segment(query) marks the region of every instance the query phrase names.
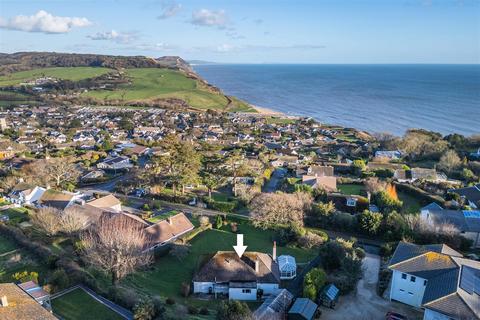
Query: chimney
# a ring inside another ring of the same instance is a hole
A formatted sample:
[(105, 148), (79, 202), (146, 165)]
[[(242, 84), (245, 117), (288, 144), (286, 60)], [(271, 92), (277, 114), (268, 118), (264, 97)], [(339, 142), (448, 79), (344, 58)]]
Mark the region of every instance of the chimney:
[(255, 261), (255, 272), (258, 273), (259, 271), (259, 262), (258, 257)]
[(277, 253), (276, 252), (276, 241), (274, 241), (273, 244), (273, 252), (272, 257), (275, 262), (276, 260), (277, 257), (276, 256)]
[(7, 296), (5, 295), (1, 297), (1, 306), (4, 307), (8, 307), (8, 303)]

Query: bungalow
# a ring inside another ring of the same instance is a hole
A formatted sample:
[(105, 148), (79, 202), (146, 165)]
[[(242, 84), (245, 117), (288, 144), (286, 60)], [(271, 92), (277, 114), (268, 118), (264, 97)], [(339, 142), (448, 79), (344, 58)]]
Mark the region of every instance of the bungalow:
[(122, 156), (113, 156), (115, 157), (110, 157), (101, 162), (97, 164), (97, 168), (99, 169), (115, 171), (120, 170), (128, 170), (128, 169), (133, 167), (133, 165), (130, 161), (128, 157)]
[(311, 176), (321, 177), (322, 176), (334, 176), (334, 169), (332, 166), (328, 166), (312, 165), (313, 166), (309, 166), (307, 170), (307, 174)]
[(434, 169), (422, 168), (413, 168), (409, 170), (401, 169), (395, 170), (394, 174), (394, 178), (400, 182), (413, 182), (417, 180), (425, 180), (435, 182), (442, 182), (447, 181), (447, 177), (445, 174), (438, 172)]
[(468, 202), (468, 205), (472, 208), (476, 209), (480, 208), (480, 184), (478, 184), (474, 186), (461, 188), (457, 189), (453, 189), (449, 190), (449, 192), (458, 194), (459, 195)]
[(175, 240), (181, 236), (194, 229), (194, 225), (190, 221), (185, 215), (184, 213), (179, 213), (166, 219), (149, 226), (143, 230), (149, 235), (150, 243), (148, 244), (149, 250), (155, 249), (165, 245)]
[(393, 151), (380, 150), (375, 152), (375, 158), (382, 158), (390, 160), (395, 160), (400, 159), (402, 155), (401, 151), (397, 150)]
[(443, 244), (426, 245), (422, 246), (404, 242), (400, 242), (395, 251), (390, 261), (389, 268), (393, 273), (391, 283), (390, 300), (395, 300), (417, 308), (425, 309), (424, 320), (462, 320), (479, 319), (480, 315), (480, 262), (464, 258), (460, 253)]
[(474, 248), (480, 247), (480, 211), (456, 210), (446, 210), (437, 205), (440, 208), (429, 208), (425, 207), (421, 209), (420, 219), (433, 228), (440, 228), (441, 225), (448, 224), (454, 227), (458, 233), (468, 239), (472, 240)]
[(33, 205), (41, 198), (43, 194), (46, 190), (45, 188), (24, 183), (19, 183), (21, 184), (16, 185), (10, 193), (7, 198), (8, 201), (21, 206), (26, 205)]
[(0, 319), (5, 319), (28, 320), (34, 319), (51, 320), (57, 320), (57, 318), (40, 304), (28, 293), (14, 283), (0, 283)]
[(303, 175), (302, 178), (302, 184), (308, 185), (315, 189), (316, 188), (322, 188), (328, 191), (335, 191), (337, 188), (336, 177), (332, 176), (317, 176)]
[(82, 194), (78, 193), (73, 193), (65, 191), (59, 191), (51, 189), (47, 189), (42, 195), (37, 202), (37, 207), (51, 207), (56, 208), (60, 210), (63, 210), (72, 205), (76, 201), (81, 199)]
[(228, 295), (229, 299), (234, 300), (256, 300), (261, 291), (264, 295), (272, 295), (276, 293), (279, 287), (280, 281), (280, 274), (275, 255), (273, 257), (267, 254), (258, 252), (247, 252), (243, 254), (241, 258), (234, 252), (217, 251), (210, 260), (206, 262), (194, 276), (193, 281), (194, 293), (215, 294), (221, 294)]
[(110, 195), (107, 195), (91, 201), (86, 203), (89, 205), (97, 208), (102, 209), (110, 210), (116, 212), (121, 212), (122, 208), (121, 201), (113, 195), (109, 194)]

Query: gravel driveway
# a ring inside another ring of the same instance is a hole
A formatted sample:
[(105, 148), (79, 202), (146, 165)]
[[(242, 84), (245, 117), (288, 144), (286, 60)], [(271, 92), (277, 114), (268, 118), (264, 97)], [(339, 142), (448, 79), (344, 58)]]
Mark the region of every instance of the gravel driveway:
[(376, 285), (378, 281), (378, 276), (380, 265), (380, 256), (367, 253), (365, 258), (362, 263), (363, 277), (358, 283), (356, 292), (350, 294), (346, 296), (341, 296), (335, 308), (331, 309), (325, 307), (321, 307), (322, 314), (321, 319), (335, 320), (352, 319), (360, 320), (385, 319), (385, 314), (389, 311), (396, 311), (409, 317), (409, 319), (423, 319), (423, 314), (416, 311), (405, 305), (395, 302), (391, 302), (378, 296), (376, 292)]

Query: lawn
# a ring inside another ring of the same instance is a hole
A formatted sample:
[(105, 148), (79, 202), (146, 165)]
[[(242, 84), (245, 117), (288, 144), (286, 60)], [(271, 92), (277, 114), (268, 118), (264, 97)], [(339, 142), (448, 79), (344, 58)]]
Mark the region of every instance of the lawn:
[[(201, 109), (226, 109), (228, 102), (227, 98), (222, 94), (215, 92), (199, 81), (188, 77), (184, 74), (174, 70), (155, 68), (138, 68), (136, 69), (127, 69), (126, 74), (131, 79), (131, 84), (127, 84), (116, 90), (96, 90), (85, 93), (82, 95), (104, 100), (121, 100), (125, 101), (150, 100), (164, 98), (177, 98), (183, 100), (193, 107)], [(233, 101), (233, 104), (241, 108), (245, 107), (238, 101)]]
[(421, 208), (423, 207), (422, 203), (416, 198), (413, 196), (407, 193), (399, 191), (397, 191), (398, 196), (399, 198), (403, 203), (403, 208), (402, 208), (405, 213), (419, 213)]
[(36, 79), (44, 76), (73, 81), (77, 81), (90, 78), (94, 78), (112, 71), (112, 69), (99, 67), (54, 67), (52, 68), (43, 68), (13, 73), (0, 77), (0, 87), (5, 86), (17, 85), (23, 82)]
[(360, 184), (340, 184), (336, 186), (343, 194), (350, 195), (360, 195), (365, 189), (364, 185)]
[[(228, 225), (219, 230), (214, 229), (205, 231), (194, 238), (190, 243), (191, 245), (189, 254), (182, 261), (170, 255), (159, 257), (152, 271), (139, 272), (125, 279), (122, 284), (128, 287), (132, 287), (142, 292), (165, 297), (174, 297), (181, 300), (180, 291), (182, 282), (190, 283), (196, 269), (209, 254), (213, 254), (217, 251), (233, 251), (232, 247), (236, 242), (236, 235), (230, 231), (230, 226)], [(272, 253), (274, 231), (270, 230), (262, 230), (254, 228), (248, 221), (243, 221), (239, 223), (239, 233), (244, 234), (244, 241), (248, 251), (258, 251), (268, 253)], [(307, 250), (291, 247), (277, 247), (277, 255), (288, 254), (294, 256), (299, 263), (306, 262), (312, 259), (316, 254), (315, 250)]]
[(59, 315), (61, 319), (68, 320), (107, 320), (124, 319), (122, 317), (107, 307), (95, 300), (82, 289), (76, 289), (51, 301), (54, 314)]
[(152, 223), (156, 223), (166, 219), (179, 213), (179, 212), (175, 210), (171, 210), (171, 211), (157, 215), (147, 219), (147, 221), (151, 222)]
[(24, 208), (11, 208), (0, 212), (1, 215), (7, 215), (9, 218), (10, 223), (17, 224), (22, 222), (28, 220), (28, 210)]
[(7, 238), (0, 235), (0, 254), (5, 254), (3, 253), (9, 252), (16, 249), (16, 244), (11, 240)]

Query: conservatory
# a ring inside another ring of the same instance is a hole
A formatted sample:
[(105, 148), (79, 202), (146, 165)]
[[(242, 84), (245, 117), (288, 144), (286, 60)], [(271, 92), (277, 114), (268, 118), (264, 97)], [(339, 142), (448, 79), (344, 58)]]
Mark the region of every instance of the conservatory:
[(278, 263), (280, 274), (280, 278), (281, 280), (285, 280), (292, 279), (296, 277), (296, 273), (297, 267), (295, 258), (291, 256), (287, 255), (282, 255), (278, 257)]

